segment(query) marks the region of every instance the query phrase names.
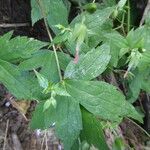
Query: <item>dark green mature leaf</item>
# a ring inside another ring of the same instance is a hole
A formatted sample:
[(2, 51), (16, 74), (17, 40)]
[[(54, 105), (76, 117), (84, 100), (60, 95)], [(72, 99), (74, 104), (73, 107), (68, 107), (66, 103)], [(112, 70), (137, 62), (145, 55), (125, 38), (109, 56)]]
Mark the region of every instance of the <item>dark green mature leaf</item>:
[(119, 121), (124, 117), (131, 117), (138, 120), (142, 122), (142, 120), (141, 116), (137, 113), (132, 105), (126, 101), (124, 96), (118, 91), (117, 91), (115, 87), (111, 85), (104, 82), (92, 81), (71, 80), (67, 80), (66, 83), (66, 88), (68, 93), (77, 101), (83, 106), (90, 112), (97, 116), (102, 117), (100, 118), (107, 119), (113, 121)]
[(56, 33), (58, 33), (58, 28), (57, 30), (54, 26), (58, 24), (60, 24), (64, 26), (67, 26), (68, 24), (68, 12), (67, 8), (63, 2), (62, 0), (41, 0), (43, 1), (39, 0), (31, 0), (31, 5), (32, 9), (31, 16), (32, 20), (32, 24), (33, 24), (39, 20), (43, 18), (41, 10), (42, 8), (42, 10), (46, 16), (45, 16), (47, 19), (49, 25), (53, 30)]
[(47, 45), (47, 43), (36, 40), (32, 38), (23, 37), (19, 37), (19, 36), (14, 38), (10, 40), (11, 35), (12, 37), (12, 32), (10, 32), (6, 34), (1, 37), (0, 38), (0, 58), (6, 61), (15, 62), (19, 59), (23, 59), (31, 57), (31, 55), (37, 51), (41, 48)]
[[(21, 70), (26, 71), (36, 69), (40, 67), (41, 67), (41, 69), (40, 73), (44, 75), (49, 81), (55, 82), (59, 81), (59, 77), (56, 63), (55, 57), (53, 51), (43, 50), (36, 53), (30, 58), (20, 63), (19, 68)], [(71, 58), (70, 56), (66, 54), (61, 52), (57, 52), (58, 57), (61, 69), (64, 70), (65, 70), (69, 62), (70, 62)]]
[(102, 73), (106, 68), (109, 62), (110, 58), (110, 47), (107, 45), (105, 44), (100, 47), (97, 48), (90, 51), (86, 54), (80, 57), (80, 59), (78, 63), (76, 65), (72, 60), (70, 63), (67, 67), (65, 73), (65, 78), (73, 78), (77, 79), (90, 80), (96, 77)]
[(69, 150), (75, 141), (78, 137), (81, 129), (82, 129), (82, 119), (80, 110), (79, 103), (74, 100), (73, 98), (67, 97), (58, 97), (57, 99), (56, 97), (58, 104), (59, 102), (60, 107), (58, 109), (57, 107), (57, 112), (59, 115), (57, 116), (58, 120), (57, 122), (56, 120), (56, 135), (63, 141), (64, 147), (67, 150)]
[(24, 71), (36, 69), (41, 67), (40, 73), (46, 78), (50, 81), (53, 82), (58, 82), (59, 80), (59, 76), (56, 63), (55, 57), (53, 52), (52, 51), (48, 51), (42, 50), (44, 51), (38, 51), (40, 52), (36, 53), (30, 58), (22, 62), (21, 62), (19, 66), (20, 70)]
[(49, 127), (51, 122), (49, 122), (49, 124), (46, 128), (45, 123), (45, 121), (44, 123), (45, 119), (45, 114), (46, 112), (49, 116), (50, 118), (51, 113), (48, 112), (50, 111), (43, 111), (44, 103), (45, 102), (42, 102), (38, 103), (35, 110), (32, 115), (32, 119), (30, 125), (31, 128), (34, 129), (44, 129)]
[(146, 91), (144, 92), (150, 93), (150, 69), (146, 68), (148, 69), (142, 71), (142, 72), (136, 69), (133, 73), (135, 74), (135, 75), (131, 81), (129, 83), (129, 88), (128, 97), (128, 101), (131, 103), (135, 102), (137, 100), (141, 90)]
[(83, 14), (85, 17), (85, 24), (88, 29), (92, 31), (92, 32), (97, 31), (97, 29), (101, 28), (101, 27), (107, 20), (113, 11), (114, 9), (114, 7), (109, 7), (101, 10), (99, 9), (95, 12), (91, 14), (86, 12), (83, 12), (85, 13), (78, 16), (71, 22), (71, 26), (73, 26), (77, 23), (83, 22), (82, 21)]
[(19, 72), (17, 67), (13, 65), (8, 62), (1, 60), (0, 61), (0, 82), (4, 84), (10, 91), (12, 93), (17, 97), (21, 98), (26, 97), (29, 95), (30, 95), (30, 91), (27, 90), (29, 89), (26, 89), (18, 79), (19, 76), (20, 78), (20, 72)]
[(41, 129), (47, 128), (53, 123), (55, 123), (56, 134), (63, 142), (64, 146), (66, 150), (69, 150), (75, 141), (78, 137), (82, 128), (82, 119), (80, 110), (79, 103), (74, 100), (73, 98), (69, 97), (64, 97), (57, 96), (56, 98), (57, 102), (57, 106), (55, 110), (53, 107), (49, 107), (46, 111), (43, 112), (43, 109), (44, 103), (39, 104), (39, 105), (33, 115), (33, 118), (31, 123), (31, 127), (35, 129), (38, 128), (43, 128)]
[(57, 52), (58, 57), (61, 69), (62, 69), (64, 72), (67, 66), (71, 60), (71, 57), (70, 56), (66, 54), (61, 52)]
[(29, 74), (21, 74), (18, 69), (17, 66), (11, 64), (11, 63), (1, 60), (0, 61), (0, 82), (3, 83), (10, 92), (19, 99), (38, 99), (36, 100), (43, 99), (45, 96), (46, 98), (46, 95), (42, 95), (41, 90), (39, 86), (37, 81), (33, 75)]
[(86, 140), (89, 144), (93, 145), (97, 148), (101, 150), (108, 150), (108, 147), (106, 143), (102, 127), (99, 120), (94, 116), (90, 113), (87, 111), (83, 109), (82, 110), (82, 114), (83, 126), (83, 130), (81, 132), (81, 137), (82, 141)]

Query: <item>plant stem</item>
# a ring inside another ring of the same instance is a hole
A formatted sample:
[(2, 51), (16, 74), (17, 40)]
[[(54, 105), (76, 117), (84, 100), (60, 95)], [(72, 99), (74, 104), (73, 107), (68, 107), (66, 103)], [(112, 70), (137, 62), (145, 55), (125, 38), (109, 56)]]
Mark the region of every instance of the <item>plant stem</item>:
[[(38, 3), (43, 17), (46, 29), (49, 37), (51, 43), (53, 41), (49, 28), (48, 24), (44, 10), (43, 4), (42, 4), (41, 0), (37, 0), (37, 4)], [(55, 57), (58, 71), (59, 75), (60, 81), (62, 81), (62, 78), (60, 66), (58, 56), (57, 54), (55, 45), (54, 44), (52, 45)]]
[(128, 0), (128, 15), (127, 19), (128, 17), (127, 22), (127, 32), (131, 31), (130, 30), (130, 18), (131, 20), (130, 15), (130, 0)]

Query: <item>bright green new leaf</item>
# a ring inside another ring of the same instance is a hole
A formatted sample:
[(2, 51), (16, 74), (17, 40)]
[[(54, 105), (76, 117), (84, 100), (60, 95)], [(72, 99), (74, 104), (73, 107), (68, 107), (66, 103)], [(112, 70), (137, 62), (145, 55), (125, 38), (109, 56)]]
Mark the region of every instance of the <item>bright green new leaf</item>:
[(57, 95), (64, 96), (70, 96), (68, 92), (66, 90), (65, 84), (61, 82), (57, 84), (53, 86), (52, 85), (52, 89)]
[(110, 58), (110, 47), (107, 45), (105, 44), (95, 49), (93, 49), (86, 54), (82, 56), (79, 59), (79, 61), (76, 65), (72, 60), (69, 64), (66, 69), (65, 74), (65, 78), (80, 79), (86, 80), (90, 80), (96, 77), (102, 73), (103, 72), (104, 72), (109, 62)]
[(50, 100), (53, 107), (56, 108), (57, 104), (56, 99), (53, 97), (51, 97)]
[(43, 109), (43, 112), (47, 110), (50, 106), (51, 104), (51, 100), (49, 99), (45, 101), (47, 102), (44, 103)]
[(47, 79), (41, 74), (35, 70), (34, 71), (36, 75), (40, 86), (45, 89), (49, 87), (48, 86), (49, 84)]

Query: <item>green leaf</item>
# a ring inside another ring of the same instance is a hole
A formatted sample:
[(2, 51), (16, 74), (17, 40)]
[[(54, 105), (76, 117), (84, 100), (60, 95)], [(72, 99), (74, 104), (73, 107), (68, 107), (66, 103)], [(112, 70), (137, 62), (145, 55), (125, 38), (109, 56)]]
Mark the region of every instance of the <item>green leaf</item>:
[(57, 112), (59, 115), (57, 116), (58, 120), (56, 123), (56, 135), (62, 140), (64, 145), (64, 149), (69, 150), (75, 141), (78, 137), (81, 129), (82, 129), (82, 119), (80, 110), (79, 103), (74, 100), (73, 98), (69, 97), (56, 97), (57, 101), (58, 104), (59, 102), (60, 107), (57, 106)]
[[(45, 116), (46, 112), (49, 116), (50, 118), (51, 114), (48, 112), (50, 111), (43, 111), (44, 105), (45, 102), (41, 102), (39, 103), (38, 103), (35, 110), (32, 115), (32, 119), (30, 123), (30, 127), (33, 129), (44, 129), (49, 127), (50, 126), (50, 122), (48, 126), (45, 126)], [(47, 110), (49, 110), (48, 108)]]
[(38, 79), (39, 85), (43, 88), (45, 89), (49, 87), (48, 86), (49, 84), (47, 79), (41, 74), (35, 70), (34, 71)]
[(65, 78), (73, 78), (77, 79), (90, 80), (96, 77), (102, 73), (103, 72), (104, 72), (109, 62), (110, 58), (110, 47), (107, 45), (105, 44), (95, 49), (93, 49), (83, 56), (80, 57), (79, 60), (78, 64), (75, 64), (72, 60), (69, 64), (66, 69), (65, 74)]
[(104, 36), (109, 40), (113, 42), (114, 44), (115, 45), (119, 48), (127, 48), (127, 44), (128, 44), (126, 40), (122, 35), (115, 31), (115, 33), (113, 30), (113, 32), (105, 34)]
[(71, 57), (70, 56), (66, 54), (61, 52), (57, 52), (58, 57), (61, 69), (62, 69), (64, 72), (67, 66), (71, 60)]
[(39, 92), (42, 90), (38, 84), (37, 80), (35, 79), (34, 75), (27, 73), (22, 74), (19, 70), (17, 66), (11, 64), (11, 63), (1, 60), (0, 61), (0, 82), (4, 84), (9, 91), (16, 97), (19, 99), (27, 99), (31, 100), (34, 99), (38, 99), (36, 100), (42, 99), (46, 97), (46, 95), (41, 95), (43, 94)]
[(137, 100), (141, 90), (146, 91), (144, 92), (150, 93), (150, 73), (149, 69), (143, 70), (145, 71), (140, 71), (137, 69), (132, 73), (135, 75), (133, 79), (129, 81), (129, 87), (128, 96), (128, 100), (130, 103), (134, 103)]
[(13, 62), (17, 62), (17, 60), (24, 59), (31, 57), (31, 55), (43, 47), (47, 45), (47, 43), (36, 40), (32, 38), (23, 37), (17, 36), (19, 37), (12, 38), (10, 41), (10, 38), (12, 34), (12, 32), (10, 32), (0, 37), (0, 58), (6, 61)]
[(26, 71), (35, 69), (39, 68), (41, 69), (39, 73), (40, 73), (51, 82), (58, 82), (59, 80), (59, 76), (57, 67), (56, 62), (56, 60), (53, 52), (52, 51), (48, 51), (44, 50), (42, 51), (38, 51), (40, 52), (36, 53), (30, 58), (20, 63), (19, 67), (21, 71)]
[(50, 100), (53, 107), (56, 108), (57, 104), (56, 99), (53, 97), (51, 97)]
[(49, 99), (45, 101), (47, 102), (44, 103), (43, 109), (43, 112), (47, 110), (50, 106), (51, 104), (51, 100)]
[(60, 82), (61, 83), (55, 84), (57, 85), (52, 86), (52, 90), (58, 95), (63, 96), (70, 96), (68, 92), (66, 90), (65, 84)]
[(71, 80), (70, 80), (68, 80), (64, 83), (66, 83), (66, 88), (68, 93), (77, 101), (83, 106), (90, 112), (97, 116), (101, 117), (103, 119), (119, 122), (123, 117), (131, 117), (140, 121), (141, 122), (142, 122), (142, 118), (141, 117), (136, 111), (132, 105), (126, 101), (124, 96), (118, 91), (117, 91), (115, 87), (111, 85), (104, 82), (92, 81)]
[(111, 14), (114, 10), (114, 7), (109, 7), (102, 9), (98, 9), (93, 13), (91, 14), (86, 12), (82, 13), (80, 14), (82, 15), (79, 15), (72, 21), (70, 25), (73, 27), (76, 23), (78, 23), (82, 22), (83, 15), (85, 18), (85, 22), (84, 22), (86, 26), (89, 31), (92, 31), (93, 34), (90, 36), (89, 37), (89, 41), (90, 47), (94, 47), (98, 45), (101, 42), (102, 38), (101, 40), (100, 36), (105, 28), (103, 25), (105, 24), (106, 27), (106, 24), (104, 23), (108, 23), (109, 25), (109, 18)]
[(128, 0), (120, 0), (118, 3), (118, 7), (119, 9), (123, 9), (123, 8), (125, 5), (127, 1)]
[(108, 150), (108, 147), (106, 143), (102, 127), (99, 120), (94, 116), (90, 113), (84, 109), (82, 109), (82, 114), (83, 126), (83, 130), (81, 132), (81, 137), (82, 141), (86, 140), (91, 146), (93, 145), (97, 148), (101, 150)]
[(62, 0), (45, 0), (39, 1), (39, 2), (35, 0), (31, 0), (31, 6), (32, 10), (31, 12), (32, 24), (33, 24), (39, 20), (43, 18), (41, 10), (42, 8), (42, 10), (46, 16), (45, 16), (47, 19), (49, 25), (55, 33), (58, 33), (58, 29), (54, 27), (55, 25), (60, 24), (64, 26), (67, 26), (68, 24), (68, 12), (67, 8), (63, 2)]
[(106, 0), (102, 2), (108, 7), (113, 6), (116, 4), (116, 0)]
[(126, 48), (128, 50), (127, 46), (127, 42), (124, 37), (117, 32), (114, 32), (114, 31), (110, 33), (107, 33), (103, 36), (106, 38), (106, 42), (110, 45), (110, 51), (111, 57), (110, 64), (115, 67), (116, 67), (119, 59), (119, 54), (120, 55), (121, 55), (120, 57), (123, 57), (121, 56), (125, 54), (121, 50)]
[(22, 85), (21, 81), (18, 80), (18, 77), (22, 76), (21, 75), (18, 69), (15, 65), (13, 65), (8, 62), (1, 60), (0, 61), (0, 82), (4, 84), (8, 90), (17, 97), (22, 97), (20, 98), (26, 97), (31, 94), (30, 93), (28, 90), (28, 89), (25, 88), (24, 85)]
[(122, 138), (118, 137), (117, 137), (114, 142), (112, 148), (112, 150), (125, 150), (126, 148), (125, 144)]
[(33, 115), (31, 123), (31, 127), (35, 129), (40, 128), (44, 129), (45, 128), (49, 127), (51, 124), (55, 123), (55, 125), (56, 135), (63, 141), (64, 147), (66, 150), (70, 150), (72, 145), (78, 137), (82, 128), (82, 121), (81, 114), (80, 110), (79, 103), (74, 100), (73, 98), (69, 97), (64, 97), (56, 96), (57, 105), (56, 109), (50, 106), (47, 110), (43, 112), (43, 107), (44, 103), (43, 102), (39, 104)]

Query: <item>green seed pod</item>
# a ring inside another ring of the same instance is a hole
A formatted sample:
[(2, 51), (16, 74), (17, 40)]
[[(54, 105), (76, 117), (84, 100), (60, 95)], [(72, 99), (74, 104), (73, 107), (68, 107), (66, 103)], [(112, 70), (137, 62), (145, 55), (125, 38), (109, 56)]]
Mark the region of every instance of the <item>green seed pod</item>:
[(94, 13), (96, 11), (97, 7), (98, 6), (94, 3), (89, 3), (85, 5), (84, 4), (83, 9), (84, 9), (90, 13)]

